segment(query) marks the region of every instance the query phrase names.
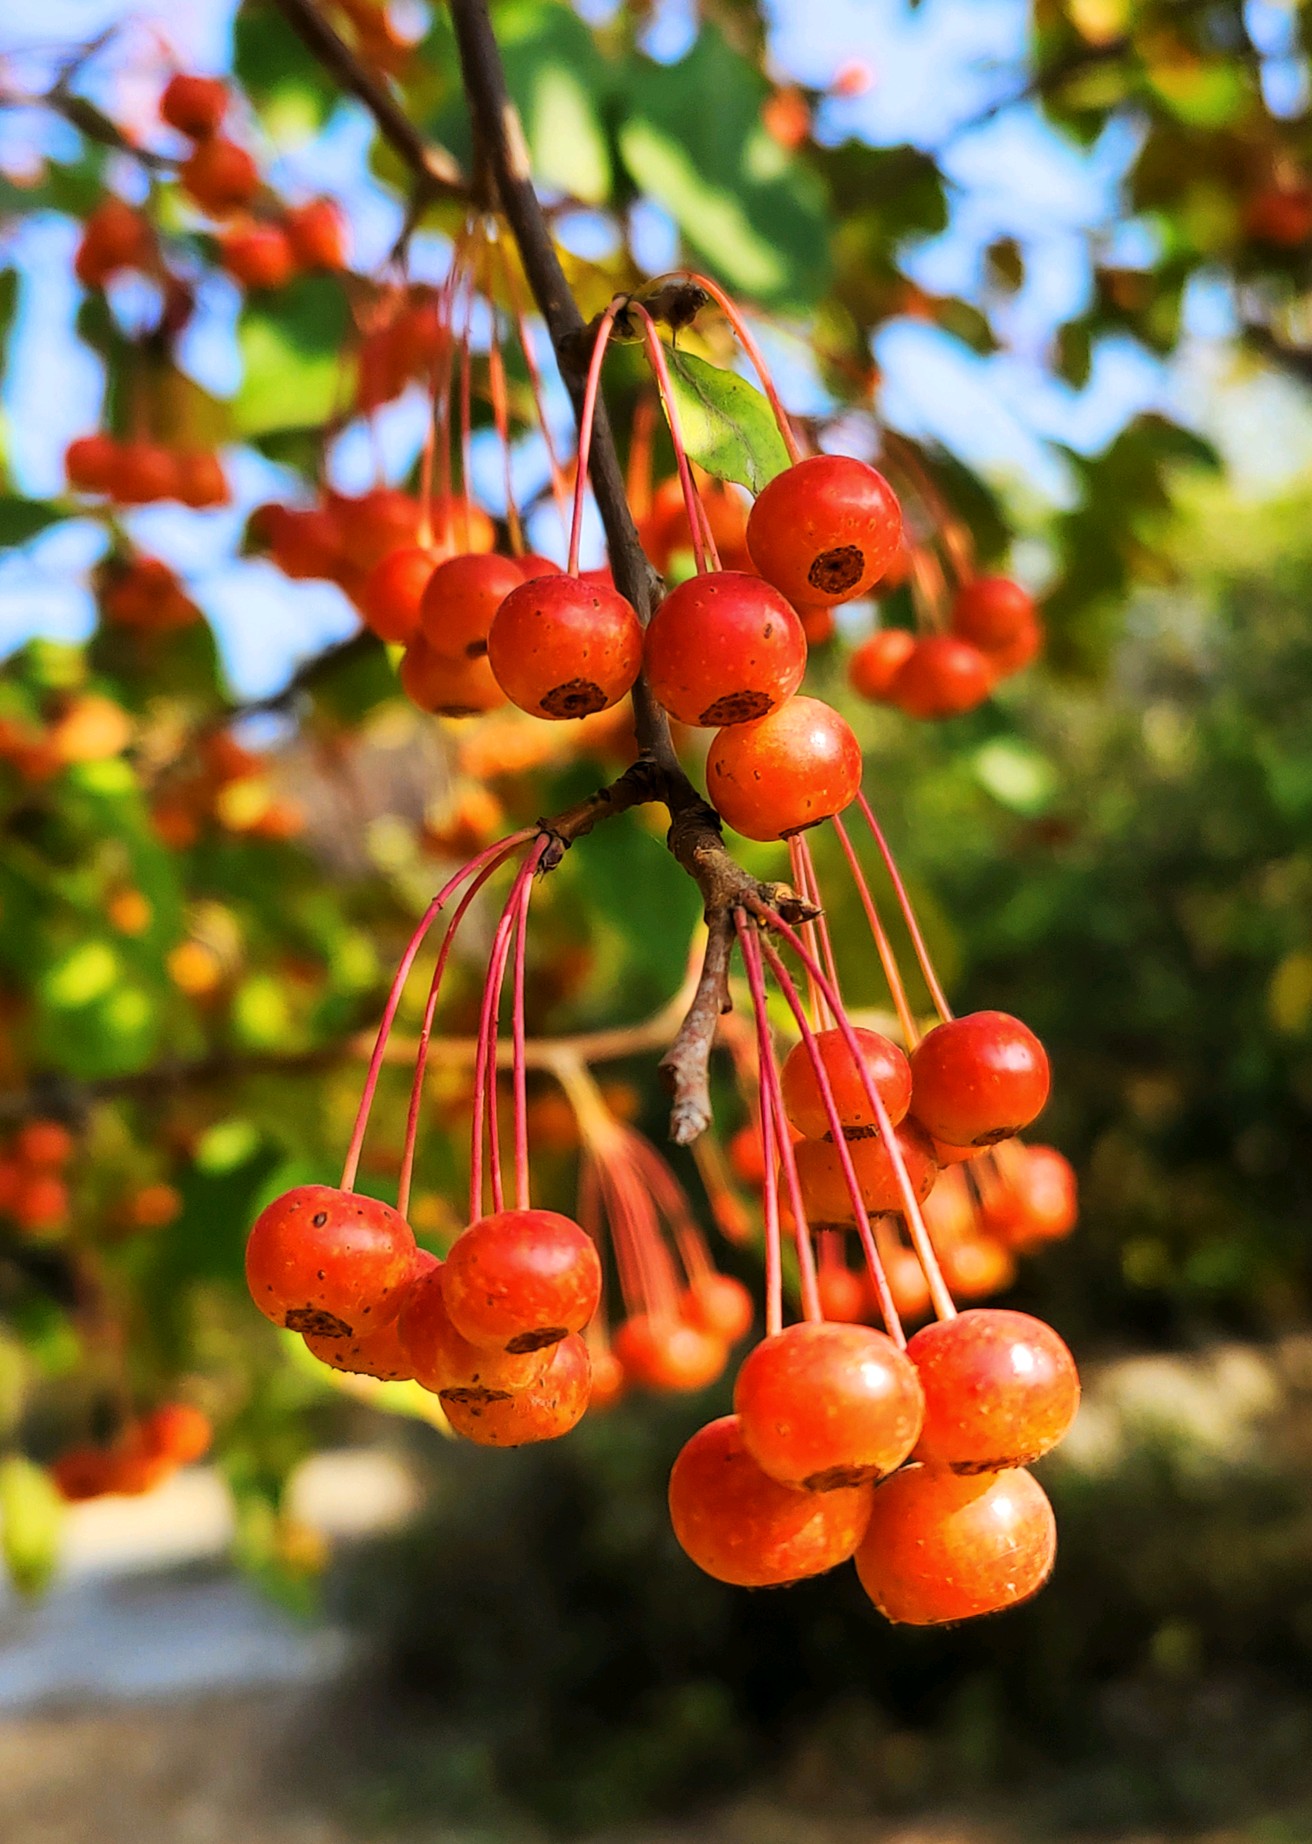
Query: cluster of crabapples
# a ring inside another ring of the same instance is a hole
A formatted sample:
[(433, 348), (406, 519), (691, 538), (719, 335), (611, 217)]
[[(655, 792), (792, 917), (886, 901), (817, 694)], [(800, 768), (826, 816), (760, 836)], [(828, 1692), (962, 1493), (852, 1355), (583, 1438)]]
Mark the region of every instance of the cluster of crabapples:
[(976, 575), (962, 583), (951, 603), (947, 631), (916, 634), (901, 626), (882, 626), (852, 651), (847, 667), (852, 689), (871, 702), (894, 705), (908, 715), (924, 719), (943, 719), (963, 714), (983, 703), (997, 684), (1030, 664), (1043, 647), (1043, 627), (1032, 597), (1021, 585), (1002, 575)]

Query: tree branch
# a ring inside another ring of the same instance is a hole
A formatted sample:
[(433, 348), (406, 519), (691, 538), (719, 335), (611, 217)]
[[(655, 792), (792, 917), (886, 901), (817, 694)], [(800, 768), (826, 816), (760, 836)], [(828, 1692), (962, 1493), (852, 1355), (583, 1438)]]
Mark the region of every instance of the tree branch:
[(444, 196), (467, 196), (469, 186), (458, 164), (446, 149), (427, 140), (416, 128), (391, 92), (356, 54), (324, 16), (315, 0), (272, 0), (284, 18), (326, 70), (372, 114), (381, 134), (414, 176), (417, 198), (424, 200)]

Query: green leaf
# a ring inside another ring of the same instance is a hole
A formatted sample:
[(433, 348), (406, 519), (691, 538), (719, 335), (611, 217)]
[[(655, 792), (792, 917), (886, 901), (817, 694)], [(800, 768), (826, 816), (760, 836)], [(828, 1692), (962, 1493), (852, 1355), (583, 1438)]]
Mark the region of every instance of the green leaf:
[(695, 356), (674, 349), (667, 352), (675, 398), (685, 444), (691, 458), (713, 476), (748, 487), (754, 494), (789, 465), (789, 457), (767, 399), (756, 387), (736, 373), (716, 367)]
[(317, 61), (273, 6), (248, 2), (239, 8), (233, 29), (233, 69), (247, 94), (260, 110), (263, 126), (277, 139), (292, 140), (323, 126), (338, 99), (338, 93)]
[(302, 428), (325, 421), (346, 398), (350, 387), (349, 368), (343, 365), (341, 354), (350, 327), (346, 300), (340, 284), (333, 278), (307, 275), (269, 301), (247, 310), (238, 331), (243, 366), (243, 382), (233, 408), (235, 429), (242, 436), (262, 436), (276, 430)]
[(20, 545), (66, 516), (66, 511), (49, 502), (31, 500), (16, 496), (0, 496), (0, 549)]
[(22, 1594), (37, 1595), (46, 1587), (57, 1565), (63, 1514), (61, 1497), (45, 1471), (28, 1459), (15, 1455), (0, 1461), (0, 1545), (12, 1581)]
[(633, 182), (671, 212), (689, 249), (731, 287), (769, 305), (801, 309), (813, 305), (822, 293), (830, 271), (825, 204), (821, 182), (769, 136), (760, 115), (769, 88), (758, 71), (712, 27), (705, 27), (687, 56), (674, 65), (641, 64), (634, 79), (630, 104), (616, 131), (622, 156)]

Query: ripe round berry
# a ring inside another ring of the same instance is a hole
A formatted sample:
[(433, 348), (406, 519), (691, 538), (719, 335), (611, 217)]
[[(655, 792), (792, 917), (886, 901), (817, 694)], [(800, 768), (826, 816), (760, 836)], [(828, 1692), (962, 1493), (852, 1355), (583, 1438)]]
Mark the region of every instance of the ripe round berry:
[(509, 1395), (540, 1381), (547, 1360), (539, 1349), (516, 1355), (470, 1344), (453, 1326), (445, 1304), (442, 1266), (434, 1260), (428, 1271), (411, 1281), (397, 1318), (398, 1337), (412, 1376), (426, 1389), (439, 1394), (451, 1391)]
[(782, 1586), (826, 1571), (851, 1558), (865, 1531), (873, 1489), (868, 1486), (841, 1487), (819, 1495), (781, 1485), (764, 1473), (743, 1445), (738, 1417), (733, 1414), (716, 1420), (692, 1436), (675, 1460), (669, 1483), (669, 1509), (675, 1536), (690, 1559), (712, 1578), (743, 1588)]
[(925, 1394), (925, 1420), (915, 1457), (965, 1474), (1030, 1464), (1057, 1444), (1067, 1432), (1078, 1407), (1081, 1386), (1067, 1345), (1051, 1327), (1030, 1315), (1000, 1308), (975, 1308), (923, 1328), (910, 1341), (907, 1354), (917, 1368)]
[(932, 1307), (932, 1299), (927, 1279), (919, 1260), (911, 1248), (902, 1246), (890, 1251), (885, 1263), (886, 1278), (898, 1313), (902, 1319), (913, 1323), (928, 1316)]
[(65, 453), (65, 473), (69, 485), (77, 491), (98, 494), (109, 493), (117, 468), (118, 444), (107, 432), (96, 432), (70, 441)]
[(369, 1197), (324, 1185), (302, 1185), (282, 1195), (263, 1209), (251, 1230), (246, 1251), (246, 1279), (256, 1306), (275, 1323), (298, 1332), (345, 1338), (382, 1325), (397, 1314), (415, 1261), (416, 1247), (410, 1227), (393, 1207)]
[(433, 573), (435, 560), (430, 550), (417, 545), (405, 545), (386, 554), (372, 569), (362, 585), (358, 600), (361, 613), (369, 629), (385, 642), (407, 646), (419, 632), (420, 606), (424, 590)]
[[(855, 1222), (855, 1212), (837, 1147), (831, 1141), (807, 1139), (794, 1148), (799, 1180), (808, 1219), (813, 1226), (845, 1226)], [(867, 1213), (902, 1212), (904, 1201), (893, 1163), (883, 1136), (852, 1140), (847, 1147)], [(938, 1172), (928, 1135), (909, 1119), (893, 1129), (916, 1199), (921, 1202), (930, 1194)]]
[(596, 1247), (589, 1236), (572, 1220), (546, 1209), (507, 1210), (478, 1220), (461, 1234), (451, 1248), (443, 1272), (443, 1294), (453, 1325), (469, 1342), (515, 1353), (530, 1352), (582, 1330), (593, 1317), (600, 1299), (601, 1269)]
[(608, 1347), (590, 1350), (592, 1370), (589, 1411), (593, 1413), (602, 1412), (616, 1405), (625, 1395), (626, 1379), (622, 1363)]
[(259, 189), (259, 174), (254, 160), (246, 150), (220, 135), (200, 142), (178, 170), (179, 183), (199, 207), (211, 217), (221, 218), (250, 203)]
[(1015, 1259), (1008, 1249), (992, 1237), (973, 1235), (941, 1250), (940, 1263), (945, 1282), (956, 1300), (984, 1299), (1003, 1291), (1013, 1283), (1016, 1273)]
[(179, 72), (170, 78), (161, 95), (159, 111), (162, 120), (190, 138), (199, 141), (214, 135), (222, 123), (228, 104), (228, 88), (221, 79)]
[(139, 1438), (144, 1449), (180, 1467), (193, 1464), (208, 1452), (213, 1440), (213, 1427), (208, 1415), (188, 1403), (172, 1402), (161, 1404), (141, 1419)]
[(13, 1140), (12, 1150), (17, 1159), (28, 1166), (46, 1169), (57, 1168), (67, 1163), (74, 1151), (76, 1141), (68, 1128), (58, 1121), (35, 1118), (26, 1121), (20, 1126)]
[(837, 632), (837, 621), (832, 606), (810, 606), (802, 604), (796, 610), (808, 647), (820, 647), (832, 641)]
[(722, 1375), (728, 1361), (728, 1346), (723, 1338), (670, 1314), (633, 1314), (617, 1327), (613, 1339), (613, 1350), (623, 1367), (627, 1381), (658, 1392), (693, 1392), (706, 1387)]
[(868, 1289), (863, 1276), (843, 1266), (829, 1266), (821, 1265), (817, 1277), (817, 1285), (820, 1304), (826, 1321), (842, 1324), (860, 1324), (868, 1317)]
[(755, 501), (748, 522), (746, 542), (759, 573), (792, 601), (815, 605), (843, 603), (864, 594), (882, 576), (900, 550), (902, 526), (900, 507), (891, 487), (877, 471), (858, 459), (820, 454), (796, 463), (768, 483)]
[(489, 630), (499, 607), (512, 590), (524, 586), (524, 574), (519, 562), (487, 552), (457, 555), (439, 564), (430, 576), (420, 603), (420, 629), (433, 652), (452, 660), (474, 659), (487, 655)]
[(1032, 1242), (1060, 1238), (1070, 1233), (1078, 1219), (1078, 1185), (1074, 1169), (1064, 1155), (1054, 1148), (1038, 1144), (1026, 1146), (1017, 1170), (1008, 1169), (1003, 1195), (1010, 1205), (1005, 1226), (998, 1226), (986, 1211), (988, 1226), (1014, 1245), (1025, 1246)]
[(988, 658), (978, 648), (953, 635), (933, 635), (918, 641), (891, 681), (889, 699), (908, 715), (924, 719), (945, 719), (974, 709), (988, 696), (994, 682), (994, 674)]
[(795, 1324), (759, 1343), (744, 1361), (735, 1386), (734, 1405), (744, 1446), (765, 1472), (781, 1484), (821, 1493), (878, 1479), (900, 1467), (915, 1446), (925, 1411), (920, 1385), (913, 1365), (887, 1334), (862, 1325), (819, 1323)]
[(1018, 584), (1003, 576), (983, 576), (961, 585), (953, 604), (950, 619), (952, 632), (987, 652), (1009, 645), (1036, 621), (1034, 599)]
[(393, 1320), (364, 1334), (357, 1333), (347, 1337), (310, 1333), (303, 1336), (306, 1347), (315, 1358), (329, 1367), (343, 1373), (367, 1376), (382, 1381), (409, 1380), (414, 1374), (399, 1340), (397, 1320)]
[(506, 702), (505, 694), (495, 678), (486, 656), (454, 661), (434, 652), (420, 632), (407, 645), (399, 669), (400, 682), (407, 695), (420, 709), (446, 717), (470, 716), (496, 709)]
[(899, 670), (917, 646), (916, 638), (909, 630), (897, 627), (879, 629), (854, 650), (848, 662), (849, 683), (859, 695), (874, 702), (890, 702), (892, 698), (892, 684)]
[(286, 217), (285, 228), (296, 262), (306, 270), (338, 271), (345, 267), (347, 259), (347, 233), (345, 220), (338, 205), (330, 199), (322, 198), (289, 210)]
[(125, 442), (119, 446), (111, 480), (110, 495), (118, 503), (124, 505), (141, 505), (159, 502), (173, 497), (177, 483), (177, 471), (172, 453), (160, 444), (142, 440)]
[(441, 1397), (450, 1426), (459, 1436), (481, 1446), (512, 1447), (554, 1439), (569, 1433), (581, 1420), (589, 1405), (591, 1365), (587, 1346), (579, 1336), (572, 1334), (553, 1346), (541, 1378), (529, 1387), (510, 1396), (446, 1393)]
[(243, 288), (275, 291), (285, 287), (295, 273), (296, 259), (287, 234), (282, 226), (272, 222), (255, 222), (226, 232), (219, 238), (219, 250), (222, 266)]
[(926, 1466), (907, 1467), (875, 1490), (867, 1533), (856, 1554), (857, 1572), (864, 1590), (881, 1613), (892, 1622), (919, 1625), (947, 1623), (1004, 1610), (1030, 1599), (1047, 1581), (1055, 1561), (1056, 1531), (1051, 1505), (1037, 1480), (1021, 1469), (967, 1479)]
[[(859, 1068), (843, 1032), (836, 1027), (814, 1034), (815, 1049), (825, 1070), (838, 1116), (843, 1128), (877, 1130), (878, 1122), (868, 1099)], [(903, 1120), (910, 1106), (912, 1083), (910, 1064), (902, 1050), (888, 1038), (872, 1030), (855, 1026), (853, 1032), (868, 1079), (883, 1101), (893, 1126)], [(781, 1069), (783, 1100), (788, 1119), (806, 1138), (821, 1139), (831, 1131), (813, 1056), (804, 1041), (792, 1047)]]
[(846, 721), (828, 705), (810, 697), (795, 697), (764, 718), (720, 730), (712, 741), (706, 768), (709, 797), (727, 824), (747, 838), (764, 841), (785, 837), (844, 810), (860, 788), (862, 765), (860, 746)]
[(801, 623), (790, 604), (760, 577), (732, 571), (715, 571), (689, 578), (666, 596), (647, 629), (643, 666), (656, 699), (674, 719), (690, 725), (720, 727), (763, 717), (790, 698), (803, 680), (808, 649)]
[(1040, 1041), (1020, 1020), (999, 1011), (983, 1011), (948, 1020), (930, 1031), (912, 1053), (913, 1114), (934, 1139), (958, 1146), (985, 1146), (1007, 1138), (1024, 1128), (1038, 1115), (1047, 1101), (1050, 1083), (1049, 1061)]
[(1044, 644), (1044, 629), (1042, 623), (1036, 616), (1007, 643), (989, 650), (987, 656), (996, 680), (1008, 677), (1021, 670), (1038, 656)]
[(85, 287), (100, 288), (118, 271), (139, 266), (148, 258), (151, 246), (150, 227), (140, 213), (119, 197), (110, 194), (97, 205), (86, 220), (74, 261), (74, 272)]
[(219, 455), (208, 451), (195, 451), (176, 455), (174, 461), (176, 498), (192, 509), (203, 509), (226, 505), (230, 499), (229, 484)]
[(737, 1343), (751, 1328), (756, 1314), (750, 1290), (734, 1277), (709, 1271), (691, 1282), (680, 1298), (680, 1314), (687, 1323), (731, 1345)]
[(631, 689), (642, 663), (642, 630), (632, 606), (616, 591), (566, 575), (539, 577), (512, 590), (499, 606), (488, 634), (488, 656), (496, 679), (513, 704), (535, 716), (561, 720), (581, 717), (613, 706)]

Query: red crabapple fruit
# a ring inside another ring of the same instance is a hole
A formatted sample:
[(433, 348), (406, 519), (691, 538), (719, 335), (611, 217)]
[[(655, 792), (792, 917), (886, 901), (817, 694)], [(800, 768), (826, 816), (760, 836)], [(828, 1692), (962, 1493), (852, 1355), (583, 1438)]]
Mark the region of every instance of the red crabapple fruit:
[(828, 705), (810, 697), (795, 697), (765, 717), (719, 730), (712, 741), (706, 768), (709, 797), (725, 821), (745, 837), (762, 841), (787, 837), (846, 809), (859, 790), (862, 770), (861, 748), (846, 721)]
[(443, 1271), (443, 1296), (454, 1327), (470, 1342), (513, 1353), (532, 1352), (585, 1328), (596, 1311), (600, 1299), (601, 1271), (596, 1245), (574, 1221), (548, 1209), (506, 1210), (480, 1219), (460, 1234), (450, 1250)]
[(582, 1338), (573, 1333), (551, 1348), (542, 1377), (527, 1388), (507, 1396), (446, 1391), (441, 1400), (452, 1430), (474, 1444), (492, 1447), (513, 1447), (560, 1438), (576, 1426), (588, 1408), (590, 1398), (591, 1364), (587, 1347)]
[(1047, 1101), (1050, 1083), (1049, 1061), (1040, 1040), (1020, 1020), (999, 1011), (982, 1011), (954, 1018), (938, 1025), (923, 1038), (910, 1057), (913, 1080), (912, 1115), (934, 1138), (950, 1145), (980, 1147), (1005, 1139), (1026, 1127), (1038, 1115)]
[(1081, 1397), (1078, 1375), (1067, 1345), (1051, 1327), (1028, 1314), (997, 1308), (974, 1308), (920, 1329), (909, 1343), (907, 1354), (918, 1370), (925, 1395), (925, 1422), (916, 1450), (916, 1458), (964, 1474), (1028, 1465), (1059, 1443), (1073, 1420)]
[(762, 576), (792, 601), (813, 605), (843, 603), (862, 595), (874, 585), (899, 553), (902, 531), (901, 513), (895, 494), (882, 475), (862, 461), (843, 456), (819, 455), (800, 461), (771, 480), (757, 497), (748, 520), (747, 540), (752, 559)]
[(563, 574), (537, 577), (511, 590), (495, 613), (487, 638), (488, 656), (495, 678), (511, 702), (534, 716), (558, 720), (577, 718), (610, 708), (630, 691), (642, 662), (642, 630), (632, 606), (615, 590)]
[(255, 1305), (276, 1324), (298, 1332), (346, 1338), (384, 1324), (397, 1313), (417, 1255), (411, 1228), (393, 1207), (370, 1197), (322, 1184), (297, 1186), (265, 1207), (251, 1229), (246, 1252), (246, 1278)]
[[(838, 1117), (844, 1128), (875, 1130), (879, 1124), (869, 1102), (860, 1071), (843, 1032), (837, 1027), (814, 1033), (815, 1048), (826, 1073)], [(884, 1102), (892, 1125), (897, 1125), (908, 1113), (912, 1089), (911, 1068), (903, 1051), (887, 1037), (868, 1028), (854, 1027), (853, 1032), (868, 1079)], [(807, 1138), (824, 1138), (831, 1129), (813, 1057), (804, 1041), (793, 1046), (783, 1064), (781, 1074), (784, 1108), (790, 1122)]]
[(654, 614), (645, 637), (644, 668), (656, 700), (680, 723), (717, 728), (763, 717), (792, 697), (806, 672), (807, 645), (801, 622), (785, 597), (757, 576), (731, 571), (715, 571), (691, 577), (671, 591)]

